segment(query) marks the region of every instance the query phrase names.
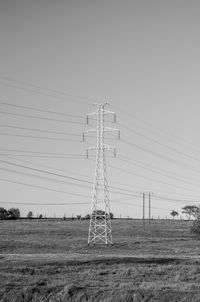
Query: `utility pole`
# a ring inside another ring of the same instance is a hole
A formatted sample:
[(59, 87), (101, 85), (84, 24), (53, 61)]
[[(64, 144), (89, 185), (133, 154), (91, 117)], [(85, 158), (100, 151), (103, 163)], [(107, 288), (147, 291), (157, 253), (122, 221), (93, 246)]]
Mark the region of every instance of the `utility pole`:
[(145, 194), (143, 191), (143, 228), (145, 231)]
[(87, 158), (88, 156), (88, 151), (91, 150), (96, 150), (96, 160), (94, 180), (93, 187), (92, 204), (90, 220), (89, 229), (88, 240), (88, 244), (95, 244), (98, 242), (102, 242), (106, 244), (113, 244), (112, 236), (112, 232), (110, 216), (110, 211), (109, 196), (107, 176), (106, 161), (105, 150), (114, 150), (114, 158), (116, 155), (116, 151), (114, 147), (109, 145), (105, 144), (105, 132), (119, 132), (119, 130), (114, 128), (105, 127), (105, 114), (114, 114), (114, 122), (116, 122), (116, 116), (114, 112), (108, 111), (104, 108), (109, 104), (106, 103), (102, 104), (94, 104), (98, 107), (96, 111), (87, 115), (87, 124), (89, 124), (89, 117), (96, 114), (97, 122), (97, 126), (94, 128), (84, 132), (83, 137), (83, 141), (85, 138), (85, 134), (91, 132), (96, 133), (96, 147), (92, 146), (87, 150)]
[(149, 226), (151, 226), (151, 194), (149, 191)]

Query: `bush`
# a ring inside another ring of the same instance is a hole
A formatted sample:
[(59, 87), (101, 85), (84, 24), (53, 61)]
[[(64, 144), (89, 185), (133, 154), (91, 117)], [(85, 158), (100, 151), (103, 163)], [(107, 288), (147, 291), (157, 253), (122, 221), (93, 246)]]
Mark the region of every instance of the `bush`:
[(20, 217), (20, 210), (17, 208), (12, 208), (8, 210), (8, 213), (9, 219), (16, 220), (14, 219), (19, 219)]
[(8, 219), (8, 214), (7, 210), (1, 207), (0, 208), (0, 220), (4, 220)]
[(27, 215), (28, 220), (29, 219), (32, 219), (33, 217), (33, 212), (31, 211), (29, 211)]
[(195, 220), (194, 219), (191, 229), (191, 233), (195, 234), (200, 235), (200, 218), (199, 218)]

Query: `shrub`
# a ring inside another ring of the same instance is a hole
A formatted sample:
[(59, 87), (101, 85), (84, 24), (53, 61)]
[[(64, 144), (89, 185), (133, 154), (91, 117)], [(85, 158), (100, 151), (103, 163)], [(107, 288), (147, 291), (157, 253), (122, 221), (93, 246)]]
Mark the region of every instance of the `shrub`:
[(4, 220), (8, 219), (8, 214), (7, 210), (1, 207), (0, 208), (0, 220)]
[(8, 210), (8, 215), (9, 219), (16, 220), (14, 219), (19, 219), (20, 217), (20, 210), (17, 208), (12, 208)]
[(33, 217), (33, 212), (31, 211), (29, 211), (27, 215), (28, 220), (29, 219), (32, 219)]
[(191, 229), (191, 233), (195, 234), (200, 235), (200, 218), (199, 218), (195, 220), (194, 219)]

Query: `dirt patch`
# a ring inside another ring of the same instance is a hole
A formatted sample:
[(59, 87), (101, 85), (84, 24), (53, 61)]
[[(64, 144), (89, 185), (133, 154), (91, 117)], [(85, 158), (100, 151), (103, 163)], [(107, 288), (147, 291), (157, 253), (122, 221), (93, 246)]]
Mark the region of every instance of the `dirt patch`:
[[(130, 257), (122, 256), (118, 257), (114, 256), (109, 256), (111, 257), (101, 257), (89, 259), (88, 260), (86, 256), (85, 258), (87, 259), (80, 260), (81, 257), (77, 257), (76, 259), (64, 259), (58, 261), (54, 259), (48, 259), (48, 260), (44, 262), (43, 259), (38, 259), (37, 262), (38, 266), (41, 263), (46, 266), (56, 265), (60, 265), (62, 262), (62, 265), (69, 266), (82, 266), (86, 265), (91, 266), (98, 265), (102, 264), (107, 266), (111, 265), (130, 264), (144, 264), (151, 265), (149, 264), (164, 265), (172, 264), (176, 265), (190, 261), (190, 260), (186, 258), (168, 257), (151, 257), (147, 256), (141, 257)], [(36, 261), (32, 259), (33, 260), (28, 262), (35, 263), (36, 263)]]
[(159, 265), (168, 264), (177, 264), (181, 263), (185, 261), (185, 259), (175, 258), (167, 257), (163, 258), (147, 257), (114, 257), (110, 258), (106, 258), (87, 260), (83, 261), (75, 260), (67, 261), (66, 264), (69, 265), (81, 265), (88, 264), (95, 265), (102, 264), (106, 265), (123, 264), (129, 264), (127, 263), (134, 264), (155, 264)]

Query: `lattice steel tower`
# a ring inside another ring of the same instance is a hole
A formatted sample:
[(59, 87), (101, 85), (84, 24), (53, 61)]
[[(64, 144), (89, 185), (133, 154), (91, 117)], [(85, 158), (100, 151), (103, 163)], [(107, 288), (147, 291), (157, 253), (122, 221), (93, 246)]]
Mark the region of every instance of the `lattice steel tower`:
[(113, 149), (114, 151), (114, 157), (116, 154), (115, 147), (105, 144), (104, 139), (106, 132), (111, 132), (118, 131), (119, 134), (118, 129), (107, 127), (105, 127), (105, 114), (114, 114), (114, 121), (116, 121), (116, 116), (114, 112), (108, 111), (104, 109), (108, 103), (103, 104), (97, 104), (97, 111), (96, 111), (87, 115), (87, 121), (89, 124), (89, 116), (96, 115), (97, 119), (97, 124), (96, 128), (87, 131), (84, 133), (92, 132), (96, 132), (97, 139), (96, 147), (91, 147), (86, 151), (88, 156), (88, 150), (96, 150), (96, 160), (94, 180), (93, 187), (92, 206), (90, 220), (88, 239), (88, 244), (94, 244), (98, 242), (109, 244), (113, 244), (112, 235), (112, 230), (111, 226), (110, 213), (109, 194), (107, 177), (106, 160), (105, 151)]

